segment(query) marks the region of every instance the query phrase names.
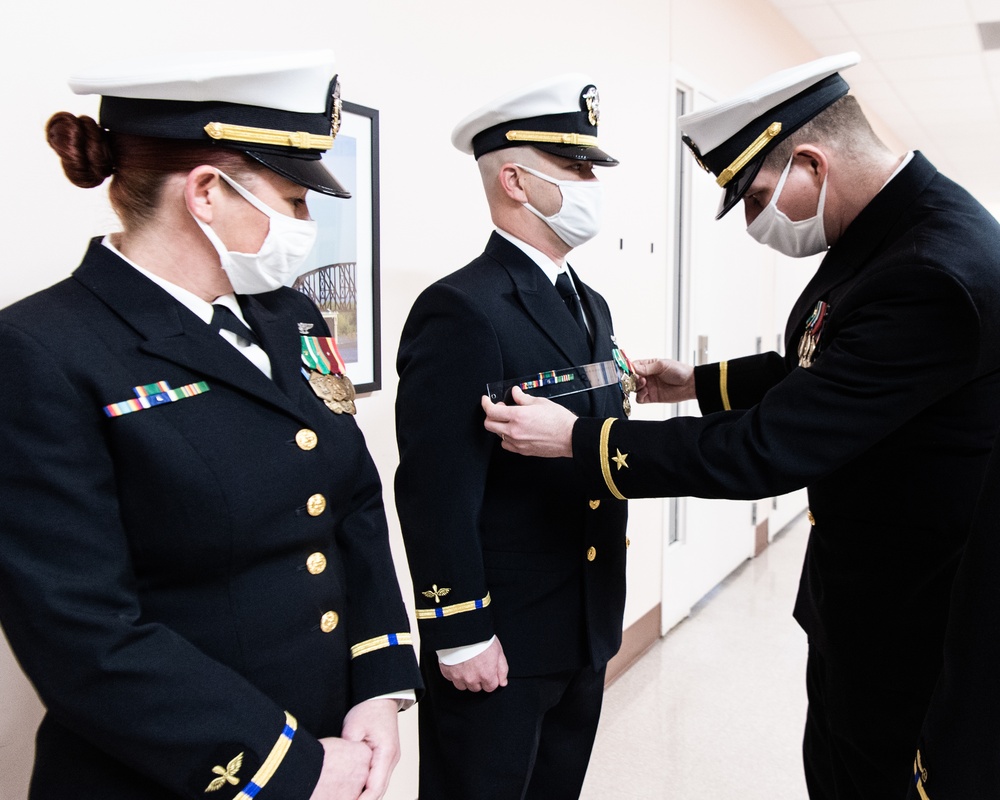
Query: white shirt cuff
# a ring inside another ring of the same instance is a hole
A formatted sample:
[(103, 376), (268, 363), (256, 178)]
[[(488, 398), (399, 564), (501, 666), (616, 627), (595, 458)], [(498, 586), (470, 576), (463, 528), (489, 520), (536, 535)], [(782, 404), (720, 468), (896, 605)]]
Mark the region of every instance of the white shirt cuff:
[(469, 660), (488, 649), (496, 639), (495, 635), (488, 640), (460, 647), (440, 649), (436, 651), (438, 657), (439, 663), (449, 667)]

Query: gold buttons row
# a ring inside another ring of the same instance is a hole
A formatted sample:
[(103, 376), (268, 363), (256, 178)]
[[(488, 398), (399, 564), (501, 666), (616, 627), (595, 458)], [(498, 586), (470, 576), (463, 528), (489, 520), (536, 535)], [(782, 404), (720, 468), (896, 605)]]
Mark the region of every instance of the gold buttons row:
[[(300, 429), (295, 436), (295, 442), (302, 451), (310, 451), (318, 445), (318, 437), (315, 432), (309, 429)], [(327, 559), (322, 552), (314, 552), (307, 558), (306, 567), (309, 573), (313, 575), (318, 575), (324, 572), (327, 566)], [(321, 515), (325, 511), (327, 503), (325, 496), (317, 492), (308, 498), (306, 508), (309, 515), (315, 517)], [(336, 612), (331, 610), (321, 615), (320, 628), (323, 633), (329, 633), (335, 630), (339, 623), (339, 616)]]

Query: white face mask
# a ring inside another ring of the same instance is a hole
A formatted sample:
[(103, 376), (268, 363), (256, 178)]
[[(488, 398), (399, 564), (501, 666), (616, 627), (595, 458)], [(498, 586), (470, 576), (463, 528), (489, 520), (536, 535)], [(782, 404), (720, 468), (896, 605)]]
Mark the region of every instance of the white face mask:
[(301, 220), (275, 211), (246, 189), (220, 171), (219, 176), (248, 202), (269, 218), (269, 230), (258, 253), (245, 253), (230, 251), (211, 227), (195, 217), (196, 222), (219, 254), (221, 265), (226, 274), (236, 294), (256, 294), (273, 291), (284, 286), (291, 286), (314, 245), (317, 234), (317, 223), (312, 220)]
[(559, 187), (562, 195), (562, 203), (560, 209), (556, 214), (546, 217), (529, 203), (523, 204), (527, 209), (545, 222), (567, 245), (574, 248), (593, 238), (600, 229), (603, 201), (602, 185), (596, 180), (577, 181), (573, 180), (558, 180), (520, 164), (515, 165), (531, 174)]
[(756, 240), (788, 256), (796, 258), (810, 256), (824, 251), (829, 248), (825, 233), (824, 212), (827, 182), (825, 176), (820, 190), (816, 214), (812, 217), (798, 221), (793, 221), (776, 206), (792, 164), (792, 157), (782, 173), (773, 195), (769, 203), (747, 228), (747, 232)]

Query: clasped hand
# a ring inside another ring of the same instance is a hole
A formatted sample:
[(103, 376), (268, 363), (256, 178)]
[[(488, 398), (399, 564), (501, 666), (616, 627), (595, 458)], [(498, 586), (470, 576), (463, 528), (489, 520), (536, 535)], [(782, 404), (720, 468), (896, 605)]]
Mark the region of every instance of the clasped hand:
[(392, 771), (399, 759), (400, 751), (397, 720), (398, 704), (394, 699), (377, 698), (361, 702), (350, 710), (345, 718), (340, 739), (332, 737), (320, 739), (324, 752), (321, 776), (309, 800), (377, 800), (385, 795)]

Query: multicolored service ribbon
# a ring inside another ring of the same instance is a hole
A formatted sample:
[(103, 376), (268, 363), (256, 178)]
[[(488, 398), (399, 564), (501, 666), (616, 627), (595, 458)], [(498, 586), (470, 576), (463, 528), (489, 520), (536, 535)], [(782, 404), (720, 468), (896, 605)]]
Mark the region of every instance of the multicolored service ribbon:
[(167, 381), (160, 381), (156, 383), (139, 386), (133, 388), (136, 398), (113, 403), (105, 406), (103, 410), (108, 417), (118, 417), (126, 414), (198, 395), (207, 392), (210, 388), (207, 383), (203, 381), (183, 386), (176, 389), (171, 389)]
[(613, 335), (611, 338), (613, 346), (612, 351), (613, 357), (620, 370), (625, 373), (635, 375), (635, 370), (633, 364), (621, 348), (617, 345), (615, 337)]
[(538, 374), (537, 378), (520, 383), (519, 386), (522, 390), (526, 390), (543, 386), (569, 382), (577, 379), (574, 373), (557, 374), (557, 371), (542, 372)]
[(804, 332), (800, 340), (798, 349), (799, 365), (806, 368), (812, 365), (815, 352), (819, 342), (825, 320), (829, 310), (829, 305), (824, 301), (818, 301), (806, 323)]
[(346, 375), (346, 367), (337, 347), (336, 340), (332, 337), (312, 337), (302, 335), (301, 339), (302, 349), (302, 360), (306, 367), (319, 372), (324, 375), (333, 374)]

